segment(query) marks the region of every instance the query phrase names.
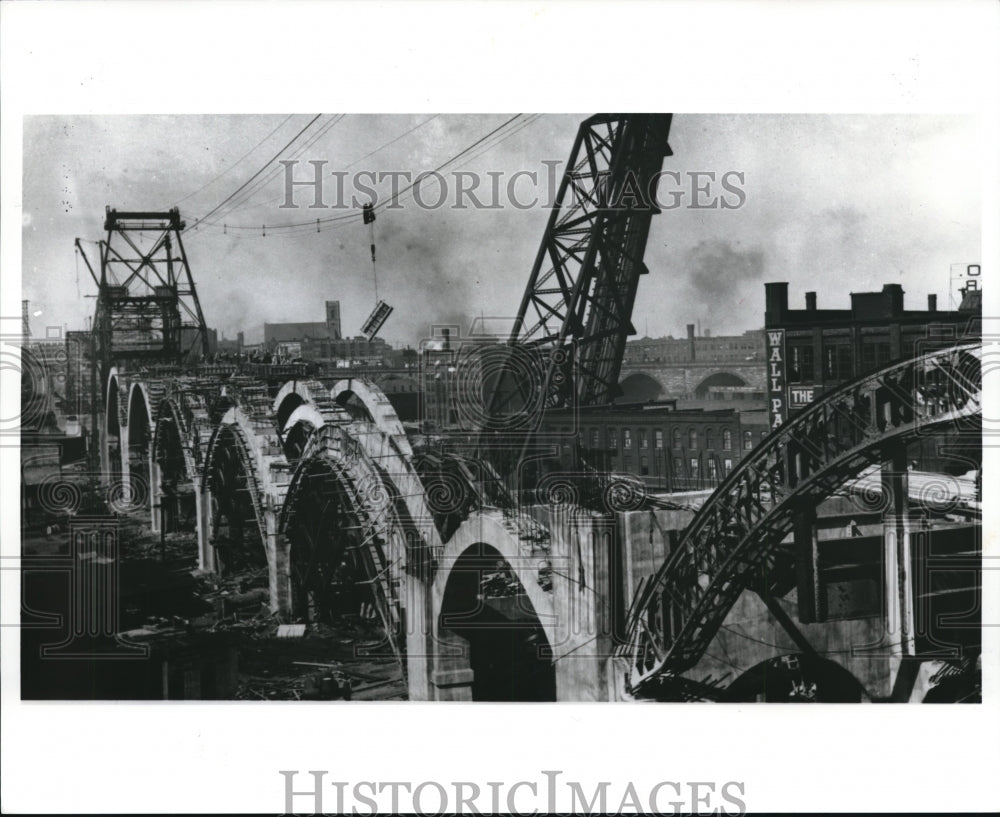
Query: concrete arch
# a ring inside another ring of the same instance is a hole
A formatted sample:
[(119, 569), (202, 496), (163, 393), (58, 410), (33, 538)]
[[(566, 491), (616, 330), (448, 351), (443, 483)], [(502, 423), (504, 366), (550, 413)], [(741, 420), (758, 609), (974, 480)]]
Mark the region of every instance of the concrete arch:
[(837, 662), (814, 654), (794, 653), (772, 657), (761, 661), (741, 674), (726, 690), (721, 699), (725, 702), (752, 702), (756, 701), (775, 702), (854, 703), (862, 702), (868, 697), (864, 686), (854, 675)]
[(197, 442), (192, 432), (195, 420), (189, 396), (182, 393), (162, 398), (158, 404), (152, 442), (152, 457), (156, 479), (151, 503), (154, 522), (159, 524), (165, 532), (193, 529), (197, 535), (199, 566), (206, 570), (206, 544), (211, 520), (207, 518), (205, 511), (206, 504)]
[(151, 515), (151, 526), (154, 532), (158, 532), (156, 491), (158, 486), (159, 476), (152, 453), (152, 445), (155, 422), (146, 388), (140, 381), (132, 382), (128, 392), (128, 423), (122, 433), (123, 466), (127, 459), (127, 468), (123, 468), (123, 483), (131, 487), (127, 497), (129, 510), (137, 509), (142, 505), (147, 505)]
[(665, 388), (659, 380), (644, 372), (634, 372), (623, 379), (620, 383), (622, 393), (620, 399), (624, 402), (645, 402), (658, 399), (665, 394)]
[(227, 435), (232, 435), (236, 444), (235, 449), (241, 465), (252, 482), (248, 487), (252, 504), (262, 541), (267, 541), (267, 531), (263, 516), (263, 498), (260, 494), (260, 480), (251, 450), (251, 444), (235, 416), (239, 409), (231, 408), (223, 420), (216, 428), (209, 441), (202, 473), (202, 479), (207, 486), (212, 487), (212, 469), (217, 463), (217, 459), (221, 445), (228, 443)]
[(353, 397), (359, 405), (363, 407), (368, 418), (382, 431), (390, 436), (396, 443), (398, 449), (405, 457), (413, 454), (400, 420), (387, 396), (374, 382), (366, 378), (352, 378), (336, 382), (330, 392), (331, 399), (339, 405), (347, 407)]
[(195, 479), (200, 480), (202, 476), (197, 465), (193, 442), (190, 436), (190, 429), (185, 414), (175, 398), (165, 398), (160, 402), (157, 412), (153, 436), (153, 448), (154, 456), (159, 460), (165, 456), (164, 426), (171, 424), (177, 429), (180, 451), (184, 467), (184, 474), (187, 479)]
[[(203, 471), (203, 485), (208, 494), (208, 508), (211, 509), (212, 476), (221, 443), (232, 443), (236, 456), (245, 476), (249, 500), (265, 552), (268, 568), (269, 602), (272, 610), (285, 610), (288, 606), (290, 589), (287, 565), (287, 545), (278, 532), (278, 513), (283, 504), (288, 485), (287, 478), (289, 467), (280, 448), (277, 433), (272, 423), (253, 409), (260, 407), (252, 403), (245, 408), (241, 402), (227, 410), (214, 430), (208, 444)], [(208, 549), (211, 561), (216, 561), (213, 549), (210, 545)], [(216, 496), (217, 504), (221, 505), (221, 499)]]
[(281, 430), (282, 444), (286, 459), (291, 463), (296, 462), (300, 459), (311, 435), (317, 428), (322, 428), (326, 423), (326, 418), (313, 404), (303, 403), (297, 406), (287, 418)]
[(103, 484), (110, 485), (122, 479), (127, 479), (128, 467), (127, 423), (128, 419), (128, 392), (122, 377), (116, 368), (111, 368), (105, 385), (104, 402), (105, 416), (101, 424), (100, 443), (101, 471), (101, 480)]
[[(308, 563), (308, 568), (325, 565), (324, 575), (336, 569), (336, 565), (342, 558), (344, 566), (353, 565), (355, 584), (367, 584), (374, 593), (376, 606), (390, 640), (395, 644), (400, 622), (399, 606), (392, 580), (386, 579), (387, 572), (399, 576), (393, 561), (393, 552), (400, 549), (392, 536), (399, 525), (393, 516), (390, 489), (363, 460), (338, 459), (328, 456), (325, 451), (315, 449), (299, 462), (283, 508), (282, 532), (289, 544), (289, 569), (304, 578), (303, 563)], [(324, 583), (295, 581), (293, 575), (291, 607), (301, 614), (309, 604), (296, 594), (307, 593), (324, 608), (323, 599), (329, 600), (329, 586)]]
[(116, 368), (111, 368), (106, 385), (105, 400), (106, 418), (105, 429), (108, 434), (117, 434), (119, 428), (127, 425), (128, 419), (128, 400), (127, 385)]
[[(402, 652), (398, 645), (401, 619), (400, 600), (394, 586), (401, 581), (413, 544), (412, 529), (405, 517), (407, 509), (401, 490), (392, 477), (396, 475), (379, 458), (378, 438), (385, 438), (377, 429), (328, 423), (315, 407), (302, 405), (289, 417), (288, 428), (317, 424), (297, 461), (278, 522), (279, 532), (289, 541), (289, 564), (291, 568), (296, 553), (304, 549), (315, 552), (317, 536), (307, 536), (303, 528), (316, 513), (316, 500), (303, 503), (300, 498), (315, 493), (317, 480), (322, 482), (331, 499), (350, 505), (350, 512), (361, 529), (354, 546), (354, 559), (374, 594), (374, 600), (394, 652), (401, 656)], [(293, 606), (301, 603), (293, 597)]]
[(318, 381), (310, 380), (303, 381), (293, 380), (284, 384), (275, 396), (272, 406), (272, 411), (276, 418), (276, 423), (279, 429), (284, 430), (291, 414), (300, 406), (304, 404), (321, 405), (330, 401), (328, 390)]
[(145, 382), (141, 380), (135, 380), (128, 386), (128, 420), (127, 424), (131, 426), (132, 415), (134, 408), (137, 404), (137, 400), (141, 399), (143, 405), (148, 419), (151, 425), (155, 424), (156, 414), (154, 410), (154, 405), (150, 398), (150, 390)]
[(540, 560), (522, 556), (521, 540), (512, 534), (504, 524), (502, 516), (495, 512), (473, 513), (459, 528), (444, 547), (434, 579), (434, 598), (443, 598), (449, 576), (460, 556), (470, 548), (482, 544), (492, 546), (508, 562), (525, 591), (545, 632), (550, 644), (559, 644), (562, 636), (558, 631), (552, 591), (543, 589), (539, 582), (538, 568)]
[(704, 398), (707, 394), (709, 389), (713, 387), (744, 387), (749, 385), (743, 377), (726, 370), (718, 370), (708, 375), (701, 380), (694, 390), (695, 396), (699, 398)]
[[(541, 587), (539, 571), (541, 560), (523, 555), (523, 542), (505, 526), (503, 516), (495, 512), (482, 512), (471, 515), (459, 528), (444, 547), (432, 585), (433, 609), (442, 612), (432, 620), (431, 643), (434, 659), (430, 679), (432, 696), (438, 700), (474, 700), (484, 681), (476, 678), (474, 634), (479, 630), (497, 635), (519, 629), (523, 637), (534, 639), (539, 631), (547, 643), (550, 664), (544, 682), (543, 700), (554, 700), (556, 692), (556, 670), (552, 650), (563, 642), (552, 590)], [(480, 596), (476, 596), (476, 582), (482, 571), (482, 565), (492, 562), (493, 553), (517, 581), (528, 603), (519, 594), (511, 597), (505, 606), (511, 620), (521, 623), (499, 626), (495, 623), (475, 624), (474, 619), (491, 612)], [(460, 610), (457, 616), (449, 607), (460, 594), (465, 599), (459, 605), (470, 607), (472, 598), (477, 598), (475, 609)], [(536, 670), (543, 667), (546, 659), (536, 653), (533, 660)], [(504, 700), (494, 692), (485, 699)], [(469, 569), (469, 558), (480, 567)], [(530, 645), (533, 649), (541, 646), (540, 640)]]

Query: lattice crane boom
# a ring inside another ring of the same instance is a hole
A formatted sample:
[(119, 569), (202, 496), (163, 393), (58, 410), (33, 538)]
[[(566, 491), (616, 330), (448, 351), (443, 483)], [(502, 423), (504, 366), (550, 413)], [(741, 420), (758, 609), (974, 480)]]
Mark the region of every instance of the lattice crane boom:
[(543, 372), (533, 385), (511, 378), (502, 380), (491, 407), (499, 413), (514, 400), (523, 406), (527, 388), (542, 388), (546, 407), (599, 405), (611, 402), (619, 394), (618, 381), (626, 339), (635, 332), (630, 321), (640, 275), (648, 271), (643, 261), (652, 216), (657, 213), (656, 189), (664, 157), (672, 154), (667, 142), (672, 114), (597, 114), (581, 124), (511, 334), (509, 342), (541, 352)]

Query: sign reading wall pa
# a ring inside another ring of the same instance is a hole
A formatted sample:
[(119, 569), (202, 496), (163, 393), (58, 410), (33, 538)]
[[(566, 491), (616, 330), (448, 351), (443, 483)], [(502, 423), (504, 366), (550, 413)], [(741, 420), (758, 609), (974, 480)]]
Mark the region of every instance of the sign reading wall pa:
[(785, 392), (785, 329), (767, 329), (768, 391), (768, 411), (770, 427), (772, 431), (780, 427), (787, 418), (787, 404)]

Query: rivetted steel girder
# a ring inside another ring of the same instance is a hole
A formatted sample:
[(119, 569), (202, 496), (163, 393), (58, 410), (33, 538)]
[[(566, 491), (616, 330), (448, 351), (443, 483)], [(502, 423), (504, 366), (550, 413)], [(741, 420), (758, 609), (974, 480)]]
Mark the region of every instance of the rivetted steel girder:
[(629, 626), (629, 640), (621, 652), (630, 665), (629, 684), (634, 692), (658, 676), (676, 675), (698, 662), (737, 598), (759, 575), (791, 528), (794, 510), (805, 501), (817, 501), (879, 459), (885, 446), (904, 442), (945, 427), (966, 424), (966, 430), (978, 439), (982, 394), (979, 344), (969, 344), (926, 354), (853, 381), (833, 391), (769, 437), (751, 456), (742, 461), (705, 503), (686, 530), (682, 540), (642, 591)]

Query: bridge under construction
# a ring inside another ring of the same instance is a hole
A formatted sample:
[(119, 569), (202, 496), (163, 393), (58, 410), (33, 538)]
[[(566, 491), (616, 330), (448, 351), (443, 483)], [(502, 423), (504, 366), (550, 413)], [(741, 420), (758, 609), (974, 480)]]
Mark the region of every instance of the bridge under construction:
[[(81, 337), (76, 389), (88, 397), (88, 477), (109, 520), (128, 515), (155, 536), (188, 535), (197, 576), (214, 581), (257, 571), (261, 599), (282, 635), (334, 624), (345, 604), (362, 605), (379, 632), (362, 646), (367, 654), (398, 666), (409, 700), (911, 701), (968, 699), (980, 647), (982, 347), (976, 328), (828, 390), (754, 448), (710, 491), (657, 495), (633, 475), (597, 466), (578, 443), (579, 429), (542, 434), (539, 421), (547, 411), (609, 405), (621, 394), (618, 384), (652, 218), (657, 176), (669, 156), (670, 115), (606, 114), (583, 122), (510, 334), (454, 352), (455, 380), (474, 386), (459, 395), (470, 422), (438, 437), (407, 429), (378, 383), (364, 376), (319, 377), (303, 363), (212, 362), (180, 212), (108, 211), (99, 264), (90, 267), (98, 293), (93, 326)], [(127, 651), (108, 584), (79, 589), (96, 613), (76, 635), (86, 640), (112, 636)], [(68, 561), (98, 573), (79, 495), (57, 509), (74, 537)], [(967, 480), (913, 461), (916, 449), (966, 463)], [(571, 448), (571, 469), (552, 455)]]

